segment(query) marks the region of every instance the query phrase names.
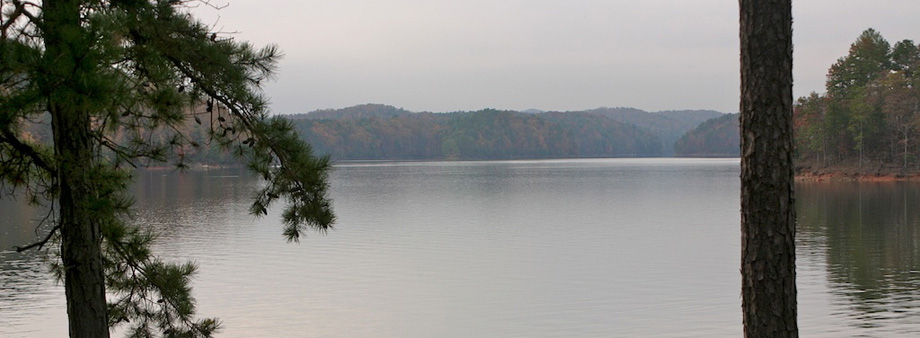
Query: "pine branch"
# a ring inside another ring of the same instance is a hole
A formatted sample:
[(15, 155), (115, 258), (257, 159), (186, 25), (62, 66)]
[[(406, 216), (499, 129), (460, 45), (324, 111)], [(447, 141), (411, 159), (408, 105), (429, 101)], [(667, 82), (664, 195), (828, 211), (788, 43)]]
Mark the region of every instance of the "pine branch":
[(44, 170), (51, 176), (55, 176), (57, 171), (56, 168), (48, 164), (42, 157), (39, 152), (27, 144), (23, 143), (8, 130), (5, 129), (0, 132), (0, 142), (8, 144), (14, 148), (15, 150), (28, 157), (35, 165)]
[(57, 225), (50, 230), (46, 237), (39, 241), (22, 247), (16, 246), (14, 248), (17, 252), (21, 252), (37, 247), (39, 250), (50, 241), (57, 232), (61, 229), (60, 225)]
[[(168, 266), (158, 266), (158, 261), (152, 261), (147, 257), (136, 257), (124, 243), (117, 241), (110, 241), (111, 246), (117, 254), (121, 256), (122, 260), (128, 267), (133, 279), (138, 279), (138, 273), (155, 292), (152, 296), (147, 288), (137, 285), (132, 285), (130, 295), (117, 301), (135, 303), (135, 296), (151, 306), (160, 306), (167, 321), (166, 330), (171, 331), (178, 327), (172, 323), (176, 321), (190, 332), (205, 337), (211, 336), (213, 330), (220, 326), (215, 321), (215, 326), (209, 330), (207, 326), (203, 328), (191, 318), (191, 314), (183, 314), (179, 309), (185, 307), (176, 299), (165, 295), (162, 291), (171, 287), (161, 284), (159, 277), (151, 276), (151, 270), (160, 275), (159, 269), (163, 269)], [(146, 316), (142, 320), (145, 326), (149, 325)], [(176, 318), (171, 318), (170, 313), (176, 313)]]

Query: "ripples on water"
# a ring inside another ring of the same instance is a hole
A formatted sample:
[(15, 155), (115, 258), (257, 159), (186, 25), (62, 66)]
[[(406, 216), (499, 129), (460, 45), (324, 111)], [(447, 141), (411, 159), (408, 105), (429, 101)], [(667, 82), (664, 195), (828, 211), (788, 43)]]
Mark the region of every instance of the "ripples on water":
[[(620, 159), (488, 162), (345, 163), (332, 174), (332, 195), (339, 222), (329, 235), (311, 234), (299, 244), (284, 244), (276, 208), (266, 218), (255, 219), (247, 214), (249, 195), (258, 182), (243, 171), (196, 172), (180, 175), (156, 171), (138, 173), (136, 221), (159, 230), (162, 238), (156, 249), (168, 259), (197, 261), (201, 269), (194, 286), (201, 313), (224, 321), (224, 337), (270, 336), (275, 337), (711, 337), (740, 336), (738, 160)], [(818, 186), (800, 186), (800, 221), (798, 257), (801, 335), (811, 337), (868, 336), (915, 336), (916, 294), (913, 238), (917, 217), (906, 207), (884, 209), (877, 214), (898, 214), (904, 221), (882, 220), (867, 222), (867, 195), (864, 190), (862, 226), (841, 223), (852, 216), (829, 217), (856, 208), (846, 203), (850, 191), (828, 191)], [(65, 336), (62, 294), (35, 260), (0, 252), (0, 337)], [(878, 223), (892, 224), (879, 231)]]
[[(0, 203), (0, 337), (41, 337), (66, 335), (66, 315), (64, 311), (64, 295), (63, 288), (57, 287), (49, 272), (44, 254), (33, 252), (16, 253), (12, 246), (28, 244), (36, 241), (39, 237), (36, 231), (40, 221), (45, 214), (41, 209), (28, 207), (24, 202), (4, 196)], [(14, 223), (21, 225), (15, 228), (9, 225)], [(55, 322), (59, 325), (43, 325)], [(47, 330), (50, 326), (58, 329)]]
[[(841, 332), (848, 336), (887, 337), (920, 337), (920, 206), (920, 182), (873, 182), (849, 183), (803, 183), (798, 186), (798, 214), (799, 221), (798, 250), (800, 274), (822, 274), (822, 279), (803, 278), (811, 283), (803, 286), (800, 278), (800, 300), (810, 301), (823, 296), (818, 302), (824, 306), (814, 308), (815, 315), (799, 310), (802, 321), (827, 330), (826, 337), (839, 336)], [(834, 328), (834, 324), (847, 326)]]

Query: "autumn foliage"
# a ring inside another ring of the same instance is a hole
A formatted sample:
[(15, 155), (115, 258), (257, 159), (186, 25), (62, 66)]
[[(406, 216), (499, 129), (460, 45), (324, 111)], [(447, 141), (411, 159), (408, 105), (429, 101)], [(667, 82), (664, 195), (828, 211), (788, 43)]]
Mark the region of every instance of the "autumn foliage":
[(920, 48), (911, 40), (900, 41), (891, 46), (876, 30), (868, 29), (851, 46), (848, 55), (840, 58), (830, 67), (827, 77), (827, 94), (813, 94), (799, 99), (795, 105), (795, 125), (797, 156), (801, 164), (818, 168), (841, 166), (858, 167), (860, 171), (913, 171), (919, 169), (917, 160), (920, 129), (920, 81)]
[(468, 112), (438, 113), (414, 113), (388, 106), (368, 104), (337, 110), (324, 110), (288, 117), (300, 134), (319, 154), (329, 154), (336, 160), (438, 160), (465, 159), (469, 160), (610, 157), (650, 157), (665, 156), (672, 150), (663, 140), (674, 139), (702, 121), (720, 113), (709, 111), (663, 112), (651, 113), (629, 108), (602, 108), (585, 111), (528, 113), (490, 109)]

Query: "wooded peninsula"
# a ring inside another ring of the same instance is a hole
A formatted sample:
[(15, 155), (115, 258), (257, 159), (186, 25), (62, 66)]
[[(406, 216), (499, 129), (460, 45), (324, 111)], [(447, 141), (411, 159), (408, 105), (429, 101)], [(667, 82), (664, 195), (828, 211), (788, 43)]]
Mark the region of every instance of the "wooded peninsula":
[(706, 120), (723, 114), (713, 111), (671, 111), (651, 113), (631, 108), (603, 108), (572, 112), (522, 112), (487, 109), (469, 112), (435, 113), (426, 112), (414, 113), (389, 106), (369, 104), (336, 110), (327, 110), (289, 116), (297, 131), (319, 154), (330, 154), (334, 159), (347, 160), (489, 160), (604, 157), (651, 157), (670, 156), (674, 154), (673, 144), (682, 135)]
[(838, 59), (828, 70), (825, 94), (812, 93), (796, 102), (794, 123), (800, 175), (820, 179), (826, 175), (854, 178), (861, 176), (890, 176), (894, 177), (915, 176), (918, 169), (918, 144), (917, 135), (920, 131), (920, 71), (920, 48), (911, 40), (902, 40), (892, 46), (876, 30), (868, 29), (851, 45), (848, 55)]

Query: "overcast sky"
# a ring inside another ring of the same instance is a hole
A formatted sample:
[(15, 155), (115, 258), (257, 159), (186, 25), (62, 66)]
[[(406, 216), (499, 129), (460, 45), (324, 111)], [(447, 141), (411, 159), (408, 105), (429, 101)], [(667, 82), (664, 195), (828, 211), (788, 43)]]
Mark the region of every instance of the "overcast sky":
[[(488, 108), (522, 110), (530, 108), (565, 111), (602, 107), (633, 107), (650, 111), (686, 109), (710, 109), (726, 112), (737, 112), (739, 99), (738, 0), (423, 0), (211, 0), (215, 4), (230, 4), (219, 11), (199, 7), (195, 13), (206, 23), (256, 45), (277, 44), (284, 53), (275, 81), (265, 86), (275, 113), (299, 113), (328, 108), (340, 108), (366, 103), (383, 103), (415, 111), (444, 112)], [(827, 68), (838, 58), (847, 54), (850, 45), (865, 28), (873, 27), (892, 43), (905, 39), (920, 41), (920, 1), (912, 0), (794, 0), (794, 96), (823, 91)]]

